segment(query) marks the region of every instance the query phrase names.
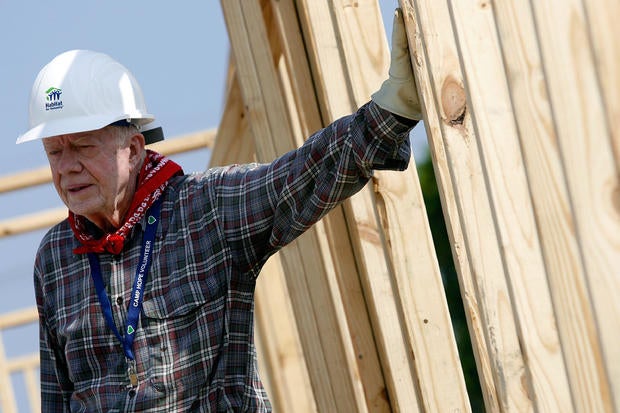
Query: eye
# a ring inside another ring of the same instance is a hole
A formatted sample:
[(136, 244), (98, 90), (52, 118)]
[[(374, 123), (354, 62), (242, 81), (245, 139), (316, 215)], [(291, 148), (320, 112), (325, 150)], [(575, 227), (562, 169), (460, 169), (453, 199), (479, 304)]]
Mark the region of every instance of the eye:
[(96, 155), (98, 151), (98, 147), (96, 145), (92, 144), (81, 144), (76, 147), (80, 154), (81, 154), (88, 157)]

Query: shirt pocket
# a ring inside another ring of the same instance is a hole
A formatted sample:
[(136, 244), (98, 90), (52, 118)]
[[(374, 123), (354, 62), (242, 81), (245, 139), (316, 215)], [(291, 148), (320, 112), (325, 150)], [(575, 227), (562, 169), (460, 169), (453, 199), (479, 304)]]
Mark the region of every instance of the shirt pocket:
[(203, 305), (207, 304), (207, 299), (202, 293), (191, 292), (192, 288), (187, 288), (188, 292), (171, 292), (167, 294), (151, 298), (144, 301), (142, 310), (145, 317), (152, 319), (165, 320), (183, 317), (200, 309)]
[(149, 375), (153, 381), (164, 388), (173, 387), (175, 392), (183, 392), (198, 389), (210, 383), (216, 370), (220, 354), (227, 339), (226, 330), (226, 294), (212, 295), (205, 294), (204, 285), (195, 280), (186, 283), (178, 284), (164, 293), (151, 297), (143, 302), (142, 317), (141, 321), (148, 349), (148, 357)]
[(224, 272), (207, 275), (201, 272), (192, 271), (184, 267), (173, 272), (165, 278), (157, 277), (153, 280), (154, 284), (150, 292), (145, 297), (142, 310), (145, 317), (155, 319), (164, 320), (180, 318), (193, 313), (208, 305), (212, 311), (216, 309), (212, 305), (224, 307), (229, 285), (228, 278)]

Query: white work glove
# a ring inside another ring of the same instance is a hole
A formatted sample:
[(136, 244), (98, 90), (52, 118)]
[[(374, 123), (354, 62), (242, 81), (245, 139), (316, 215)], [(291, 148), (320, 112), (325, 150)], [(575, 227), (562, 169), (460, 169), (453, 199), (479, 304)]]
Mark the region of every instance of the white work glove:
[(372, 100), (380, 107), (393, 113), (409, 119), (422, 120), (422, 112), (417, 90), (415, 79), (413, 75), (408, 47), (407, 37), (401, 8), (396, 8), (394, 15), (391, 44), (391, 59), (389, 71), (389, 78), (383, 82), (379, 90), (371, 96)]

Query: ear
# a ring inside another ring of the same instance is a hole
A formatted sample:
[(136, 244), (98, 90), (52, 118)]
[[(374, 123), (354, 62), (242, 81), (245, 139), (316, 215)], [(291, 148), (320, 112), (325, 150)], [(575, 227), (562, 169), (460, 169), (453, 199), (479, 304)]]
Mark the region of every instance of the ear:
[(145, 156), (145, 140), (144, 136), (140, 133), (134, 133), (129, 139), (130, 158), (130, 162), (135, 168), (136, 166), (139, 168)]

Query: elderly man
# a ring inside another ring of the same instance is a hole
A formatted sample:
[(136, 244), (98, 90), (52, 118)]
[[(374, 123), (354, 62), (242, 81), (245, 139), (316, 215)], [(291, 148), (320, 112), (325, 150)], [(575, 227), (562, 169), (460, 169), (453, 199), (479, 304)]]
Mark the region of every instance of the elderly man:
[(146, 109), (139, 84), (127, 69), (105, 54), (76, 49), (57, 56), (40, 71), (31, 92), (30, 129), (18, 138), (18, 143), (41, 139), (51, 167), (55, 189), (69, 210), (68, 219), (53, 227), (43, 238), (37, 253), (33, 276), (40, 319), (41, 399), (43, 412), (123, 411), (155, 412), (268, 411), (272, 410), (257, 372), (253, 332), (253, 292), (257, 277), (267, 258), (305, 231), (336, 205), (362, 188), (375, 169), (405, 169), (410, 157), (408, 133), (420, 115), (401, 14), (397, 10), (394, 23), (390, 76), (367, 104), (310, 137), (303, 146), (269, 163), (214, 168), (202, 173), (186, 175), (176, 163), (144, 147), (155, 135), (148, 127), (153, 118)]

